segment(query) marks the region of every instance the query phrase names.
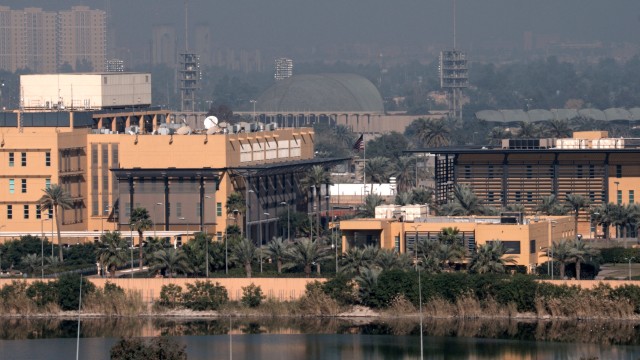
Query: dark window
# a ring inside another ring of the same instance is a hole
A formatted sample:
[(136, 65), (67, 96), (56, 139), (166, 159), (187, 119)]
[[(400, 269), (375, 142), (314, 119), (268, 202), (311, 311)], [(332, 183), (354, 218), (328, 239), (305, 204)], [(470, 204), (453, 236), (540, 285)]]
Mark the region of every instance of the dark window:
[(589, 178), (595, 178), (595, 166), (593, 165), (589, 165)]
[[(502, 241), (502, 244), (505, 251), (505, 254), (509, 255), (514, 255), (519, 254), (521, 253), (520, 242), (518, 241)], [(487, 241), (488, 244), (493, 242), (491, 241)]]
[(488, 178), (490, 178), (490, 179), (494, 177), (494, 174), (493, 165), (489, 165), (488, 170)]
[(36, 206), (36, 219), (41, 219), (42, 215), (40, 206)]
[(29, 205), (23, 205), (23, 215), (24, 219), (29, 219)]
[(622, 176), (622, 165), (616, 165), (616, 176), (617, 178), (621, 178)]
[(527, 165), (526, 168), (526, 174), (527, 178), (532, 178), (532, 167), (531, 165)]
[(515, 194), (515, 200), (516, 202), (520, 202), (521, 200), (521, 193), (520, 191), (516, 191)]
[(527, 202), (531, 203), (532, 201), (533, 203), (533, 199), (532, 192), (527, 192)]
[(577, 178), (582, 178), (583, 176), (583, 167), (582, 165), (578, 165), (577, 168)]
[(7, 219), (12, 219), (13, 217), (13, 209), (12, 205), (7, 205)]
[(45, 166), (49, 167), (50, 165), (51, 167), (51, 154), (50, 152), (46, 152), (45, 155)]
[(471, 170), (469, 165), (465, 165), (464, 170), (466, 180), (467, 179), (471, 178)]
[(536, 241), (537, 240), (534, 239), (530, 240), (530, 254), (535, 254), (537, 250), (536, 247)]
[(14, 154), (15, 153), (11, 152), (9, 154), (9, 167), (13, 167), (15, 162), (13, 161), (15, 161)]
[(22, 152), (21, 155), (21, 166), (23, 167), (27, 166), (27, 154), (26, 152)]
[(21, 192), (23, 193), (27, 193), (27, 179), (21, 179)]

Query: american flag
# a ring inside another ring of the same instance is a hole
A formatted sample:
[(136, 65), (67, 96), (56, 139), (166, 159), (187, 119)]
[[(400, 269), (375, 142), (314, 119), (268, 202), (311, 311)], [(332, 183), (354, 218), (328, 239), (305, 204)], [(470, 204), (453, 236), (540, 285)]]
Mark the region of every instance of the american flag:
[(360, 135), (360, 136), (354, 144), (353, 146), (353, 150), (360, 151), (360, 150), (364, 150), (365, 145), (363, 137), (363, 134)]

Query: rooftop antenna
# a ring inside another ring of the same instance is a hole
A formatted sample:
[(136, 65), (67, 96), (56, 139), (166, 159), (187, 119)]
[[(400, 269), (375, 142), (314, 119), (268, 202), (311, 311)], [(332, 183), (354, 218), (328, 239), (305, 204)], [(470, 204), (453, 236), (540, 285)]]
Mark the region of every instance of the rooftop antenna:
[(455, 51), (456, 47), (456, 0), (453, 0), (453, 48)]

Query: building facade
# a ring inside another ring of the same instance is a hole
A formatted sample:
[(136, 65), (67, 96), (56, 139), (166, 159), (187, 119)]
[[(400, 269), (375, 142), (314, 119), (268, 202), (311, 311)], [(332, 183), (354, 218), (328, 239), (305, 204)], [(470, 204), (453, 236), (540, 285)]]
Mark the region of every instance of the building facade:
[(77, 6), (65, 11), (55, 12), (44, 11), (40, 8), (27, 8), (20, 10), (13, 10), (5, 6), (0, 6), (0, 69), (13, 72), (19, 69), (29, 69), (37, 73), (54, 73), (62, 66), (67, 64), (74, 70), (81, 66), (85, 70), (104, 71), (106, 55), (106, 16), (103, 10), (93, 10), (84, 6)]
[(552, 242), (575, 237), (573, 220), (570, 216), (558, 217), (523, 217), (516, 219), (496, 216), (492, 217), (442, 217), (429, 216), (411, 221), (389, 217), (372, 219), (359, 219), (340, 221), (340, 229), (342, 233), (342, 249), (347, 252), (349, 248), (370, 245), (384, 249), (391, 249), (401, 253), (417, 255), (416, 241), (437, 240), (444, 228), (458, 228), (460, 240), (467, 251), (468, 259), (476, 251), (477, 247), (498, 240), (502, 242), (508, 254), (513, 256), (517, 266), (525, 267), (528, 272), (534, 272), (538, 265), (548, 261), (547, 249)]

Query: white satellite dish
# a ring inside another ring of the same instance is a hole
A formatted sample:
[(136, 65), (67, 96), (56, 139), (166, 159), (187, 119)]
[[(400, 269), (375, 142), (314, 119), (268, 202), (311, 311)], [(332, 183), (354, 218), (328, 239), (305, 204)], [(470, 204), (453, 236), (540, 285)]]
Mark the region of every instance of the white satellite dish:
[(206, 130), (206, 134), (211, 135), (212, 135), (220, 131), (220, 128), (217, 126), (212, 126)]
[(221, 122), (218, 124), (218, 128), (219, 127), (223, 129), (228, 127), (228, 123), (226, 122)]
[(177, 128), (176, 134), (181, 135), (189, 135), (191, 132), (191, 128), (188, 126), (183, 126), (178, 129)]
[(206, 117), (204, 121), (204, 126), (207, 130), (211, 128), (212, 127), (217, 126), (219, 121), (217, 117), (213, 116), (208, 116), (210, 117)]

